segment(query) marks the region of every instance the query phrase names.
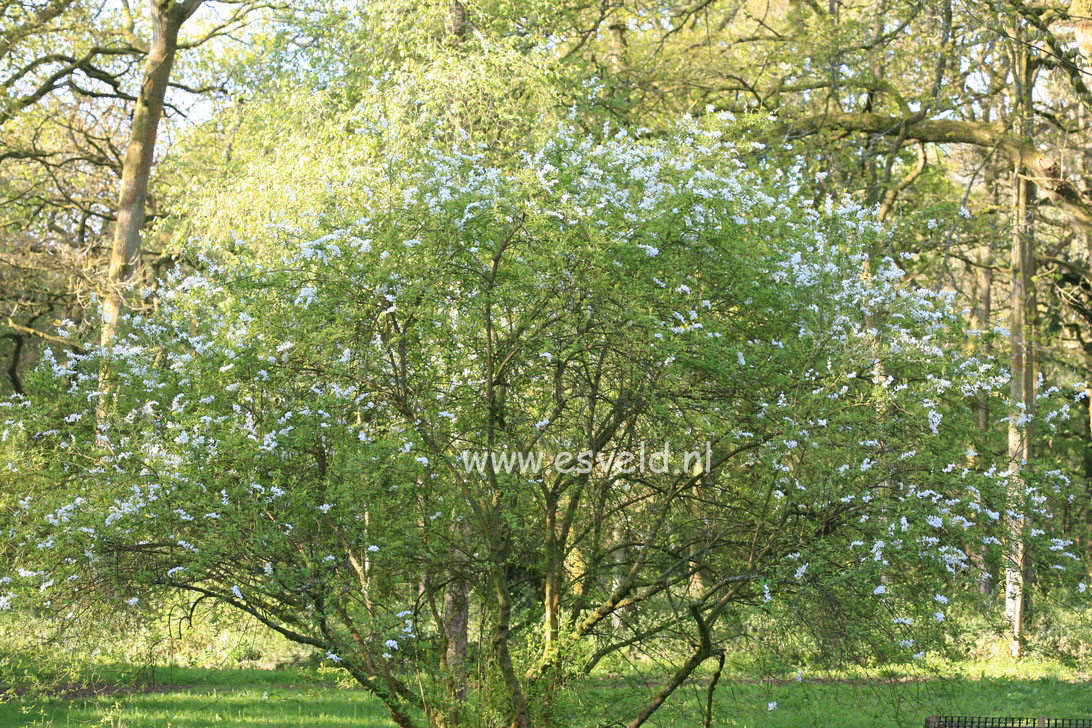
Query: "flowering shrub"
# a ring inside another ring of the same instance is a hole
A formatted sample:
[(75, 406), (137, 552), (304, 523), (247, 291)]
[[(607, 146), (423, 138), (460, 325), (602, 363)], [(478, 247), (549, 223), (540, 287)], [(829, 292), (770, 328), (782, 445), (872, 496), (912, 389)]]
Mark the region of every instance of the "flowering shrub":
[[(561, 694), (616, 649), (652, 649), (670, 633), (677, 665), (660, 692), (632, 708), (638, 726), (699, 666), (731, 646), (740, 620), (759, 610), (885, 660), (912, 660), (944, 642), (951, 606), (974, 601), (982, 553), (1001, 554), (1005, 520), (1019, 518), (1062, 574), (1079, 569), (1064, 542), (1051, 541), (1043, 492), (1064, 496), (1065, 478), (1039, 462), (1012, 473), (1007, 463), (973, 452), (975, 397), (999, 395), (1008, 378), (991, 359), (972, 356), (950, 296), (905, 285), (895, 261), (871, 255), (891, 234), (852, 203), (807, 209), (781, 187), (743, 170), (720, 128), (685, 123), (663, 139), (582, 138), (565, 129), (512, 168), (491, 168), (475, 152), (426, 150), (418, 159), (390, 159), (388, 177), (370, 181), (366, 205), (315, 231), (272, 229), (268, 240), (204, 250), (197, 271), (176, 271), (153, 292), (155, 315), (132, 315), (111, 351), (84, 344), (46, 357), (23, 397), (3, 403), (1, 436), (9, 495), (0, 503), (7, 535), (3, 606), (28, 605), (74, 619), (73, 605), (97, 599), (136, 609), (178, 592), (218, 600), (319, 651), (383, 700), (398, 725), (550, 724)], [(590, 470), (524, 473), (462, 467), (463, 452), (586, 450), (599, 456)], [(709, 466), (632, 473), (610, 459), (643, 441), (691, 451), (710, 443)]]

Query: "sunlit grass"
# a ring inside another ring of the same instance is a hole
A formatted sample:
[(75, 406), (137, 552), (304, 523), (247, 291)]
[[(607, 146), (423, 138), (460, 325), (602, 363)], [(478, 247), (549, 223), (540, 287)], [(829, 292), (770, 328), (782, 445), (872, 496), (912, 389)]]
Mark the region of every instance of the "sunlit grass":
[[(930, 666), (933, 678), (897, 669), (866, 679), (865, 673), (804, 674), (763, 680), (738, 674), (723, 676), (717, 690), (715, 726), (790, 728), (813, 726), (848, 728), (884, 728), (919, 727), (930, 714), (1092, 717), (1092, 685), (1081, 672), (1049, 660), (1028, 659), (1017, 664), (1006, 660)], [(275, 726), (289, 728), (375, 728), (392, 726), (381, 705), (364, 691), (338, 683), (329, 672), (301, 669), (271, 671), (158, 668), (149, 691), (87, 697), (22, 700), (0, 705), (0, 726), (112, 726), (116, 728), (183, 728)], [(659, 687), (655, 676), (602, 676), (596, 687), (557, 703), (559, 725), (602, 725), (633, 714), (633, 709)], [(679, 728), (701, 725), (705, 696), (704, 683), (678, 690), (672, 702), (648, 724), (664, 728)]]

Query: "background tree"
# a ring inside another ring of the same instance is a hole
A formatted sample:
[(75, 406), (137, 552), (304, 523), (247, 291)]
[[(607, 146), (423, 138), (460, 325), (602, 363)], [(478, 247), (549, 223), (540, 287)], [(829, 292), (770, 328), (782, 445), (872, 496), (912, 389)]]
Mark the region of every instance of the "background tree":
[[(20, 389), (19, 368), (58, 319), (80, 320), (89, 301), (103, 294), (108, 316), (121, 305), (120, 291), (136, 263), (159, 122), (168, 86), (175, 88), (174, 110), (181, 120), (204, 97), (226, 91), (225, 84), (210, 78), (199, 62), (183, 64), (183, 78), (170, 79), (177, 51), (217, 44), (223, 49), (225, 38), (271, 7), (267, 2), (213, 2), (209, 12), (191, 20), (193, 35), (179, 39), (179, 29), (202, 5), (196, 2), (151, 3), (131, 11), (130, 5), (89, 2), (5, 3), (0, 54), (6, 93), (0, 113), (4, 208), (0, 224), (4, 232), (0, 263), (11, 286), (6, 289), (11, 388)], [(105, 271), (105, 251), (117, 248), (116, 262)], [(110, 325), (101, 330), (104, 342), (112, 336)], [(152, 245), (152, 261), (163, 252)]]

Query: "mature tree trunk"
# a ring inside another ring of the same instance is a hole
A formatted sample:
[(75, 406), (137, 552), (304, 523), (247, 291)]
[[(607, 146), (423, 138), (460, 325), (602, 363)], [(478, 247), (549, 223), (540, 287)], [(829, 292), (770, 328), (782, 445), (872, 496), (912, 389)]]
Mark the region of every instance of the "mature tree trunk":
[(556, 525), (549, 522), (545, 548), (544, 609), (544, 631), (545, 651), (548, 652), (556, 648), (559, 639), (562, 587), (564, 580), (563, 546), (559, 543), (555, 531)]
[[(990, 331), (992, 319), (992, 292), (994, 273), (992, 266), (993, 256), (989, 245), (985, 244), (980, 247), (978, 258), (979, 267), (975, 275), (975, 294), (974, 327), (984, 333)], [(979, 583), (979, 591), (984, 597), (992, 593), (996, 574), (995, 564), (990, 563), (988, 546), (983, 544), (974, 549), (973, 557), (982, 570), (982, 577)], [(979, 396), (976, 403), (978, 428), (981, 438), (978, 449), (984, 452), (988, 445), (990, 426), (989, 398), (984, 394)], [(989, 337), (985, 337), (983, 353), (988, 356), (993, 355)], [(972, 457), (972, 462), (978, 459)]]
[[(1009, 482), (1008, 511), (1023, 514), (1024, 486), (1020, 471), (1031, 455), (1031, 431), (1035, 405), (1035, 390), (1034, 331), (1036, 308), (1034, 284), (1034, 186), (1022, 172), (1024, 166), (1017, 161), (1013, 175), (1013, 197), (1012, 274), (1010, 316), (1011, 369), (1010, 414), (1008, 433), (1008, 451), (1012, 476)], [(1012, 653), (1015, 658), (1021, 657), (1026, 604), (1025, 599), (1027, 560), (1024, 538), (1025, 521), (1023, 517), (1008, 517), (1006, 580), (1006, 615), (1012, 624)], [(1014, 46), (1014, 67), (1020, 71), (1015, 75), (1019, 132), (1030, 141), (1032, 116), (1031, 103), (1033, 75), (1026, 49), (1022, 46)], [(1021, 419), (1027, 419), (1026, 427), (1018, 426)]]
[[(696, 472), (697, 480), (693, 489), (691, 505), (691, 512), (693, 520), (693, 532), (689, 549), (691, 558), (689, 567), (692, 571), (690, 579), (689, 593), (692, 598), (700, 598), (712, 581), (706, 578), (712, 576), (708, 567), (708, 552), (711, 546), (712, 536), (711, 516), (706, 509), (703, 490), (709, 492), (712, 487), (712, 478), (710, 474), (702, 472)], [(700, 471), (703, 465), (699, 464), (695, 468)]]
[(444, 627), (447, 644), (445, 656), (445, 665), (450, 675), (454, 697), (460, 700), (466, 699), (466, 660), (468, 648), (469, 608), (469, 586), (464, 577), (456, 577), (445, 591), (444, 618)]
[(465, 6), (461, 0), (455, 0), (451, 4), (449, 9), (451, 18), (451, 44), (456, 46), (462, 43), (467, 33), (469, 25), (467, 17), (467, 11)]
[(465, 524), (458, 524), (456, 528), (455, 552), (452, 567), (449, 573), (450, 580), (444, 591), (443, 626), (446, 645), (444, 657), (444, 666), (448, 674), (453, 696), (457, 701), (465, 700), (467, 693), (466, 666), (469, 638), (469, 602), (470, 584), (468, 578), (470, 567), (469, 551), (470, 547), (470, 534)]
[(625, 36), (626, 26), (623, 22), (614, 22), (609, 25), (608, 30), (610, 34), (610, 43), (608, 55), (608, 61), (611, 71), (616, 74), (621, 72), (623, 68), (626, 44)]
[[(1009, 509), (1022, 513), (1024, 484), (1019, 474), (1022, 465), (1030, 459), (1030, 421), (1024, 430), (1017, 426), (1018, 418), (1034, 416), (1035, 386), (1033, 328), (1035, 310), (1034, 281), (1034, 260), (1032, 231), (1033, 213), (1028, 203), (1034, 192), (1031, 184), (1016, 173), (1014, 184), (1015, 199), (1013, 221), (1011, 309), (1010, 315), (1011, 371), (1010, 418), (1008, 436), (1009, 454), (1013, 476), (1010, 480)], [(1026, 555), (1023, 537), (1024, 519), (1009, 517), (1006, 575), (1006, 615), (1012, 623), (1012, 651), (1014, 657), (1020, 657), (1025, 610), (1025, 587)]]
[(129, 139), (123, 163), (114, 236), (107, 278), (108, 289), (103, 304), (103, 323), (99, 344), (108, 348), (113, 341), (122, 307), (123, 289), (130, 280), (137, 265), (140, 252), (140, 234), (145, 221), (145, 206), (156, 138), (172, 67), (177, 53), (178, 36), (181, 26), (201, 4), (202, 0), (154, 0), (150, 5), (153, 34), (145, 65), (144, 78), (133, 111)]
[(497, 667), (501, 674), (508, 695), (510, 710), (509, 728), (530, 728), (532, 723), (526, 699), (518, 677), (515, 672), (509, 648), (511, 613), (511, 599), (509, 587), (501, 567), (495, 567), (491, 579), (494, 588), (496, 615), (492, 640), (493, 656)]

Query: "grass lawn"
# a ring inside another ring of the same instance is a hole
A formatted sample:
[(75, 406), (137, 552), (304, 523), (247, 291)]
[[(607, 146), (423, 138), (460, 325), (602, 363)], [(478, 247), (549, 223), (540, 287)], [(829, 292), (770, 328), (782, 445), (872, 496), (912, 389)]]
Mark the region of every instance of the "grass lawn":
[(310, 670), (220, 670), (159, 668), (155, 674), (155, 681), (132, 691), (105, 690), (99, 695), (82, 695), (35, 700), (17, 700), (0, 705), (0, 727), (31, 726), (87, 726), (179, 728), (282, 726), (287, 728), (392, 727), (381, 705), (362, 690), (346, 689)]
[[(1092, 717), (1092, 683), (1079, 673), (1046, 663), (1025, 662), (1018, 666), (993, 663), (978, 667), (947, 667), (948, 679), (915, 681), (893, 674), (890, 679), (865, 681), (848, 676), (836, 679), (814, 677), (769, 681), (723, 677), (717, 692), (719, 726), (879, 728), (923, 725), (926, 715), (937, 714)], [(43, 700), (23, 700), (0, 704), (0, 726), (106, 726), (134, 728), (236, 728), (266, 726), (293, 728), (375, 728), (392, 726), (380, 705), (363, 691), (342, 686), (311, 670), (210, 670), (161, 668), (144, 691), (56, 697)], [(604, 678), (599, 689), (587, 691), (565, 710), (581, 725), (602, 725), (629, 713), (635, 701), (633, 685), (626, 687), (618, 679)], [(699, 726), (704, 690), (692, 689), (676, 694), (676, 700), (648, 725), (675, 728)]]

